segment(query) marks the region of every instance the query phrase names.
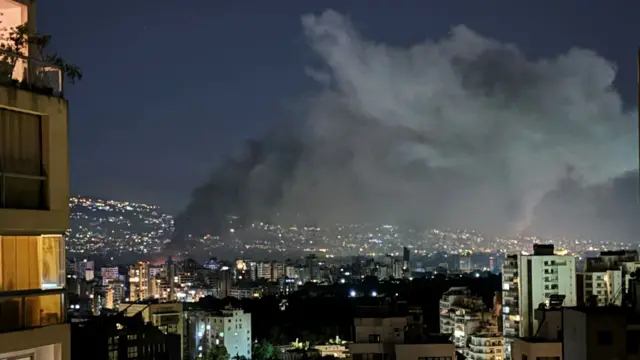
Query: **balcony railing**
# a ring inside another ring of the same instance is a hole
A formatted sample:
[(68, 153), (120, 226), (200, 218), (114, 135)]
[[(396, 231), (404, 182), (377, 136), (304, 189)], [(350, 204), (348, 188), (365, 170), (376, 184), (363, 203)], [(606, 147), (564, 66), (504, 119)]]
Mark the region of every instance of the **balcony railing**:
[(58, 67), (40, 60), (4, 50), (0, 50), (0, 85), (9, 85), (26, 90), (53, 96), (62, 96), (63, 92), (63, 71)]

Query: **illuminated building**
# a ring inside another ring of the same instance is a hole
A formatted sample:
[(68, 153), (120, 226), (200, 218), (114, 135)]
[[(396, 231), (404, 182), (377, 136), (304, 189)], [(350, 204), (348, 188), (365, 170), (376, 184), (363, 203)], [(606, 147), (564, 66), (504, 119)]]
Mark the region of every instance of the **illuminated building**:
[(139, 262), (129, 268), (129, 297), (132, 302), (146, 299), (150, 297), (149, 288), (150, 279), (149, 264), (148, 262)]
[[(0, 255), (0, 354), (0, 359), (70, 359), (70, 327), (66, 324), (65, 287), (65, 244), (64, 235), (69, 226), (68, 102), (61, 98), (62, 88), (61, 73), (59, 69), (36, 60), (36, 46), (26, 46), (21, 54), (0, 54)], [(30, 34), (36, 33), (35, 1), (21, 0), (0, 0), (0, 11), (2, 15), (2, 39), (7, 37), (9, 29), (26, 23)]]
[[(150, 323), (160, 329), (162, 333), (166, 334), (177, 335), (180, 337), (180, 344), (185, 344), (183, 336), (184, 332), (183, 311), (183, 307), (181, 303), (168, 303), (148, 302), (146, 303), (121, 303), (119, 309), (126, 317), (132, 317), (141, 316), (145, 323)], [(181, 345), (181, 359), (183, 356), (183, 348)]]
[(485, 333), (478, 333), (470, 336), (470, 340), (468, 345), (468, 349), (465, 354), (467, 359), (488, 360), (503, 360), (503, 338), (501, 333), (483, 332)]
[(236, 309), (229, 306), (219, 312), (195, 311), (190, 311), (188, 317), (189, 321), (187, 329), (189, 349), (185, 353), (192, 357), (206, 351), (205, 347), (224, 345), (231, 358), (244, 356), (251, 359), (252, 341), (251, 314), (245, 312), (241, 309)]
[(564, 306), (576, 306), (577, 302), (576, 273), (575, 258), (571, 256), (555, 255), (553, 245), (546, 245), (534, 244), (534, 253), (530, 255), (515, 254), (506, 256), (503, 268), (502, 302), (503, 322), (503, 331), (505, 338), (505, 349), (506, 357), (510, 356), (511, 339), (518, 337), (528, 337), (534, 335), (539, 326), (539, 320), (534, 317), (535, 310), (542, 304), (547, 306), (553, 298), (562, 299)]

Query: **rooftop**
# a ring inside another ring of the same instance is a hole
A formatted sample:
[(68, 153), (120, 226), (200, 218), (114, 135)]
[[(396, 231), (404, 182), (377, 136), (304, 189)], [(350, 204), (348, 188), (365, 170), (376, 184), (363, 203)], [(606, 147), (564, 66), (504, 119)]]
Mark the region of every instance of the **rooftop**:
[[(412, 338), (405, 338), (405, 342), (404, 345), (431, 344), (452, 344), (451, 335), (447, 334), (427, 334), (429, 335)], [(403, 345), (402, 343), (397, 345)]]
[(576, 311), (591, 315), (600, 316), (617, 316), (626, 318), (628, 323), (640, 324), (640, 313), (636, 312), (632, 308), (616, 306), (578, 306), (574, 307), (565, 307), (564, 309)]
[(520, 337), (522, 338), (517, 338), (525, 342), (530, 343), (560, 343), (563, 341), (557, 340), (550, 340), (545, 338), (539, 337)]

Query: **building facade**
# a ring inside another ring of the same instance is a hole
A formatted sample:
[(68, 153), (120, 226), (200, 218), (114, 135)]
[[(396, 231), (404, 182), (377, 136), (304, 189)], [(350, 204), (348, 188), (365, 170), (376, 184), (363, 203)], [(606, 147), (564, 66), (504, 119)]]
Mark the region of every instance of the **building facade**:
[(395, 317), (354, 318), (355, 332), (355, 341), (349, 344), (349, 350), (354, 360), (369, 360), (376, 359), (387, 360), (391, 359), (402, 360), (455, 360), (455, 348), (448, 335), (430, 336), (423, 336), (423, 334), (416, 334), (419, 336), (411, 336), (406, 330), (410, 322), (408, 317), (394, 316)]
[(577, 306), (578, 290), (576, 284), (576, 265), (574, 256), (559, 255), (555, 254), (553, 245), (546, 245), (534, 244), (534, 253), (529, 255), (518, 254), (506, 256), (503, 268), (503, 302), (502, 306), (503, 318), (503, 332), (506, 339), (505, 344), (505, 352), (509, 358), (511, 338), (533, 336), (540, 323), (535, 317), (535, 310), (542, 305), (549, 305), (550, 300), (555, 297), (562, 297), (564, 306)]
[(188, 324), (186, 334), (189, 334), (189, 348), (187, 352), (190, 357), (198, 356), (207, 351), (207, 347), (214, 346), (224, 346), (231, 358), (243, 356), (250, 359), (252, 355), (252, 341), (251, 314), (245, 312), (241, 309), (237, 309), (228, 307), (220, 311), (213, 312), (201, 310), (189, 311), (188, 316)]
[[(0, 174), (0, 359), (14, 358), (45, 359), (70, 359), (70, 328), (66, 322), (65, 287), (65, 233), (69, 225), (68, 103), (62, 97), (62, 72), (54, 66), (37, 61), (36, 47), (26, 46), (21, 54), (0, 53)], [(30, 34), (36, 33), (36, 5), (34, 0), (0, 0), (2, 12), (2, 34), (5, 40), (11, 28), (26, 24)]]

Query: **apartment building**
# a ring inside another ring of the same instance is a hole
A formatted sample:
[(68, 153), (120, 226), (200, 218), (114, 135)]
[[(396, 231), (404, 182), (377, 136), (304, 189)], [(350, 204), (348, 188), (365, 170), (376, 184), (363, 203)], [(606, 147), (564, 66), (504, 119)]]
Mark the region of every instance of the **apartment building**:
[(175, 302), (162, 303), (155, 301), (150, 301), (143, 303), (121, 303), (119, 309), (124, 316), (131, 317), (141, 316), (145, 324), (149, 323), (159, 328), (162, 333), (175, 335), (180, 337), (181, 349), (181, 359), (184, 355), (184, 350), (187, 346), (187, 340), (184, 335), (185, 329), (184, 330), (183, 304)]
[(493, 332), (487, 332), (485, 333), (478, 333), (471, 335), (467, 350), (464, 355), (467, 359), (474, 360), (504, 360), (503, 348), (504, 344), (503, 338), (501, 333)]
[(150, 271), (150, 266), (149, 262), (139, 262), (129, 268), (129, 298), (131, 302), (139, 301), (147, 299), (151, 297), (152, 292), (150, 291), (152, 286), (153, 286)]
[[(69, 227), (68, 103), (62, 97), (62, 72), (55, 66), (39, 62), (36, 47), (26, 46), (20, 54), (3, 52), (0, 56), (0, 359), (70, 359), (70, 329), (66, 321), (65, 288), (65, 232)], [(11, 28), (26, 24), (30, 33), (36, 33), (36, 3), (32, 0), (0, 0), (0, 11), (2, 15), (2, 34), (5, 39)]]
[(621, 306), (628, 291), (632, 273), (636, 271), (639, 264), (637, 251), (623, 250), (616, 251), (604, 251), (600, 253), (600, 256), (586, 259), (584, 271), (577, 276), (578, 294), (578, 305), (592, 305), (603, 306), (612, 305)]
[(534, 315), (535, 310), (541, 305), (549, 305), (552, 298), (563, 299), (563, 306), (577, 306), (578, 290), (576, 284), (576, 272), (575, 257), (555, 254), (554, 245), (533, 244), (533, 254), (516, 254), (506, 256), (503, 266), (503, 302), (502, 306), (503, 316), (503, 331), (505, 338), (505, 351), (508, 358), (513, 337), (528, 337), (533, 335), (539, 326), (539, 322)]
[(465, 287), (452, 287), (443, 294), (439, 302), (440, 312), (440, 333), (445, 334), (454, 334), (456, 326), (456, 318), (458, 322), (458, 333), (460, 333), (460, 326), (466, 326), (460, 322), (464, 323), (465, 315), (467, 319), (475, 318), (474, 314), (483, 309), (482, 299), (472, 296), (471, 291)]
[(410, 322), (410, 317), (399, 316), (354, 318), (355, 330), (355, 341), (349, 345), (349, 350), (354, 360), (370, 360), (377, 359), (386, 360), (390, 359), (403, 360), (455, 360), (455, 348), (448, 335), (421, 336), (413, 336), (405, 330)]
[(187, 315), (188, 321), (185, 334), (187, 334), (189, 347), (185, 353), (191, 358), (199, 357), (206, 350), (205, 347), (212, 346), (224, 345), (231, 357), (242, 357), (251, 358), (252, 352), (252, 339), (251, 314), (245, 312), (241, 309), (237, 309), (229, 306), (222, 310), (213, 312), (202, 310), (190, 310)]

